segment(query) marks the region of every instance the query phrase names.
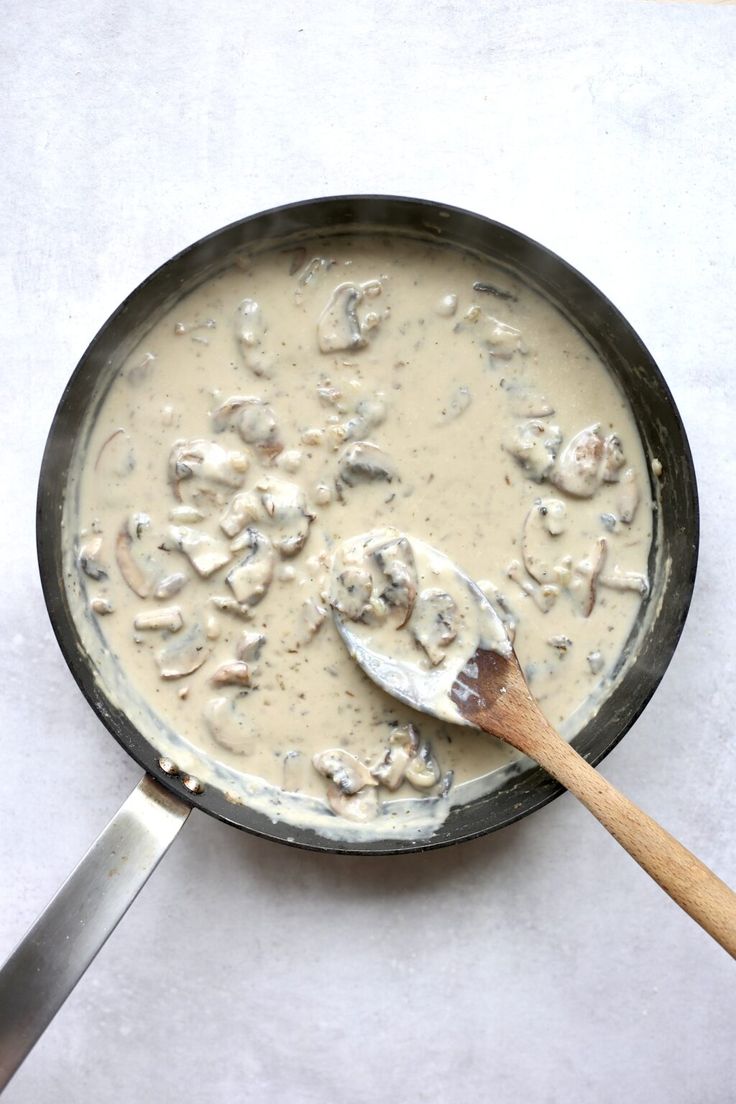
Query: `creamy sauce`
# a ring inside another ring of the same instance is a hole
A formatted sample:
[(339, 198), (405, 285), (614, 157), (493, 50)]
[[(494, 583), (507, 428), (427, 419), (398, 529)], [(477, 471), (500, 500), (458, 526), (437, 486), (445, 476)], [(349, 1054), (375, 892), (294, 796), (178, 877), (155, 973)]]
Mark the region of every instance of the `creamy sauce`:
[[(106, 689), (159, 748), (200, 778), (293, 823), (318, 823), (320, 831), (386, 834), (389, 809), (393, 832), (430, 830), (452, 802), (494, 785), (499, 769), (519, 757), (486, 736), (420, 715), (376, 689), (349, 658), (329, 614), (329, 573), (333, 551), (343, 539), (387, 525), (440, 549), (483, 588), (507, 627), (531, 688), (548, 719), (570, 738), (603, 701), (646, 592), (652, 518), (645, 458), (627, 402), (584, 338), (546, 300), (507, 273), (459, 251), (403, 240), (356, 236), (321, 239), (297, 254), (275, 251), (246, 259), (207, 280), (155, 323), (116, 374), (79, 449), (63, 525), (74, 538), (75, 566), (69, 586), (76, 621)], [(403, 780), (395, 790), (374, 778), (368, 809), (338, 809), (348, 794), (318, 757), (336, 749), (370, 771), (400, 745), (433, 766), (417, 786)]]

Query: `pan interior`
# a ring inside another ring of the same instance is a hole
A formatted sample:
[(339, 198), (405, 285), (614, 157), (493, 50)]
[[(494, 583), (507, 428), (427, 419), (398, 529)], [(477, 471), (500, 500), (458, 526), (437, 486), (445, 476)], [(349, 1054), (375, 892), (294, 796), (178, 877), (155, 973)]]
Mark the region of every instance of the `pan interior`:
[[(222, 772), (197, 795), (187, 785), (208, 772), (141, 701), (133, 701), (99, 638), (75, 625), (69, 602), (76, 578), (63, 525), (57, 524), (63, 507), (74, 510), (73, 453), (83, 445), (117, 369), (146, 332), (180, 297), (246, 252), (289, 247), (320, 234), (397, 233), (470, 249), (504, 267), (540, 291), (581, 330), (629, 397), (648, 458), (660, 460), (668, 478), (652, 481), (656, 525), (650, 560), (651, 592), (640, 613), (619, 668), (615, 689), (573, 742), (594, 763), (614, 745), (646, 703), (670, 659), (689, 603), (697, 544), (697, 514), (694, 479), (685, 436), (666, 385), (639, 340), (615, 309), (577, 273), (528, 239), (477, 216), (415, 201), (361, 198), (315, 201), (242, 221), (191, 247), (148, 279), (107, 323), (83, 357), (64, 395), (48, 443), (39, 492), (39, 551), (47, 601), (60, 642), (77, 680), (106, 725), (136, 759), (169, 786), (212, 814), (260, 834), (305, 846), (360, 852), (402, 851), (441, 845), (497, 828), (543, 804), (560, 790), (536, 766), (516, 761), (497, 780), (496, 789), (454, 809), (443, 824), (399, 838), (388, 833), (384, 839), (345, 838), (345, 832), (331, 833), (329, 823), (300, 829), (246, 802)], [(161, 767), (162, 754), (177, 768), (173, 774)]]

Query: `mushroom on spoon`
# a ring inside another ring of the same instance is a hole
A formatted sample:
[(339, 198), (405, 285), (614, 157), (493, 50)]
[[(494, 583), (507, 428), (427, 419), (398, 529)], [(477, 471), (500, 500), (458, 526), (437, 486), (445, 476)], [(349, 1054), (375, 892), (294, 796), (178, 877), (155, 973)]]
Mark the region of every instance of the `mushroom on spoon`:
[(480, 728), (538, 762), (550, 775), (572, 792), (657, 883), (732, 956), (736, 957), (736, 895), (708, 868), (644, 812), (611, 785), (553, 729), (534, 700), (502, 623), (479, 587), (441, 552), (396, 530), (382, 529), (359, 535), (340, 544), (333, 557), (330, 598), (335, 624), (351, 655), (370, 678), (390, 694), (414, 708), (449, 722)]

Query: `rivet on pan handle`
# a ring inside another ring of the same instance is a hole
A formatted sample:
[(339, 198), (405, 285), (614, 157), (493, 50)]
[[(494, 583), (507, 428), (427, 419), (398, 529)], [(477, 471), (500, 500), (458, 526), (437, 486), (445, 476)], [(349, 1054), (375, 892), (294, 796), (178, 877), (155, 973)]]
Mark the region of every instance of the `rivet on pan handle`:
[(171, 794), (147, 774), (139, 783), (4, 965), (0, 973), (0, 1092), (4, 1088), (117, 925), (187, 820), (191, 807)]

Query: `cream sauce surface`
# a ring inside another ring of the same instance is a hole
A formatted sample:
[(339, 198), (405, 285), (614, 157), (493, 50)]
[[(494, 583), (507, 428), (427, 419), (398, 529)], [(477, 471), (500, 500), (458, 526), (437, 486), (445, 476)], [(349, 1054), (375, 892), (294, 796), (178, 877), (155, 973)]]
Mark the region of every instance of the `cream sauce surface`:
[[(382, 525), (410, 533), (445, 553), (482, 587), (508, 628), (533, 693), (549, 720), (571, 738), (604, 699), (646, 591), (653, 516), (644, 455), (627, 401), (588, 343), (550, 303), (508, 273), (459, 250), (377, 235), (320, 239), (292, 253), (278, 250), (243, 260), (207, 280), (159, 319), (118, 370), (80, 452), (63, 523), (75, 540), (76, 570), (70, 586), (75, 617), (89, 649), (99, 655), (102, 679), (165, 755), (245, 802), (266, 801), (270, 814), (297, 824), (316, 818), (322, 831), (385, 834), (389, 808), (394, 831), (418, 834), (426, 811), (430, 830), (451, 803), (494, 783), (494, 774), (517, 754), (486, 736), (420, 715), (377, 689), (349, 658), (329, 614), (329, 573), (333, 551), (344, 539)], [(346, 788), (318, 757), (337, 748), (371, 772), (411, 726), (408, 756), (432, 763), (430, 786), (401, 779), (393, 789), (372, 777), (369, 808), (345, 809)]]

